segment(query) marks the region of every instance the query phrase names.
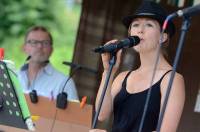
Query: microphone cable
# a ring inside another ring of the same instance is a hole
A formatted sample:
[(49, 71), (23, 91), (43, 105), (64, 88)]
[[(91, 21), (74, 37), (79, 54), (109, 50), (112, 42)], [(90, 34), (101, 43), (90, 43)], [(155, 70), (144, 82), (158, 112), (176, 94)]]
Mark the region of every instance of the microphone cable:
[(55, 114), (53, 118), (53, 122), (51, 127), (50, 132), (52, 132), (54, 127), (57, 115), (58, 109), (56, 108)]
[(66, 65), (70, 66), (71, 67), (80, 67), (81, 70), (84, 70), (91, 73), (96, 74), (97, 74), (97, 70), (87, 67), (83, 65), (77, 64), (71, 62), (63, 61), (63, 64)]
[[(81, 67), (80, 66), (76, 66), (71, 75), (68, 78), (65, 82), (64, 86), (63, 86), (61, 93), (58, 96), (64, 93), (64, 90), (66, 85), (70, 79), (72, 78), (73, 75), (78, 71), (78, 69), (80, 69)], [(56, 108), (56, 112), (55, 112), (55, 115), (53, 119), (53, 123), (52, 123), (52, 126), (50, 130), (50, 132), (52, 132), (55, 124), (55, 121), (57, 116), (58, 109)], [(58, 101), (57, 104), (59, 104), (61, 102), (61, 100)], [(66, 101), (67, 101), (67, 98)], [(58, 97), (57, 98), (58, 98)], [(57, 99), (58, 100), (58, 99)], [(60, 108), (60, 107), (59, 108)], [(61, 109), (62, 109), (62, 108)]]
[[(31, 91), (32, 90), (29, 94), (30, 99), (32, 103), (37, 103), (38, 101), (38, 95), (36, 90), (35, 89), (35, 84), (38, 77), (38, 75), (41, 70), (41, 68), (37, 73), (32, 82), (33, 83), (30, 82), (31, 89), (30, 87)], [(44, 61), (44, 65), (45, 64), (49, 63), (49, 60), (45, 60), (47, 61)], [(26, 60), (26, 61), (30, 60), (31, 56), (28, 56)]]
[(65, 87), (68, 82), (76, 72), (80, 69), (82, 68), (80, 66), (76, 66), (71, 74), (65, 82), (61, 91), (61, 93), (64, 92)]
[(63, 86), (61, 90), (61, 93), (58, 94), (56, 99), (57, 103), (56, 101), (56, 107), (61, 109), (65, 109), (67, 105), (67, 96), (68, 96), (66, 92), (64, 92), (65, 87), (74, 74), (82, 67), (78, 66), (76, 67), (75, 68), (72, 72), (70, 76), (68, 77)]

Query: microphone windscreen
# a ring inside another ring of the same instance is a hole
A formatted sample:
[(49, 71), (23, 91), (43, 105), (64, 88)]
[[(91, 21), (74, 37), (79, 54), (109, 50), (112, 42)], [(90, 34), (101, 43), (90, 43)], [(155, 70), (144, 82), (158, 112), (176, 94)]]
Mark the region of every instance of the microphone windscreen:
[(141, 39), (137, 36), (131, 36), (127, 38), (130, 40), (130, 44), (131, 44), (129, 48), (133, 46), (137, 46), (135, 45), (139, 44), (140, 40)]

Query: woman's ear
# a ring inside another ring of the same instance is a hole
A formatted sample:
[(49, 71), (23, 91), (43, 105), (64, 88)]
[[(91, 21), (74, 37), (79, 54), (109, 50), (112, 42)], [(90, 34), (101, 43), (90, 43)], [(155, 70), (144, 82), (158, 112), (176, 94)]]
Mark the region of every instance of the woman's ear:
[(131, 23), (128, 28), (128, 37), (132, 36), (131, 35), (131, 27), (132, 23)]
[(168, 41), (168, 34), (167, 33), (163, 33), (162, 42), (160, 43), (164, 43)]

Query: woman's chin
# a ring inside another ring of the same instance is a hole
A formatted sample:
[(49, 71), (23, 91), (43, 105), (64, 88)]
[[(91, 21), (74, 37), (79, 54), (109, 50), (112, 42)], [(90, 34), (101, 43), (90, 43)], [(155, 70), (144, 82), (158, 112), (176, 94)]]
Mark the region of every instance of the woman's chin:
[(137, 52), (139, 52), (143, 51), (143, 47), (140, 45), (138, 45), (134, 47), (134, 50)]
[(144, 53), (149, 51), (150, 50), (149, 47), (141, 46), (142, 45), (134, 47), (135, 51), (139, 53)]

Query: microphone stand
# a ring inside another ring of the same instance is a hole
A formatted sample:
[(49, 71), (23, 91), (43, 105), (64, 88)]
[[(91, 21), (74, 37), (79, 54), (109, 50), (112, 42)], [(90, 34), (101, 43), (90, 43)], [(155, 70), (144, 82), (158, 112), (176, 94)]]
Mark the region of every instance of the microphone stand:
[(69, 65), (71, 67), (76, 67), (74, 68), (79, 67), (81, 69), (88, 71), (86, 72), (90, 72), (96, 74), (97, 74), (97, 71), (96, 70), (82, 65), (73, 63), (71, 62), (63, 61), (64, 66), (65, 65)]
[(68, 82), (76, 72), (80, 69), (82, 68), (80, 66), (76, 66), (69, 77), (68, 78), (65, 82), (65, 83), (63, 87), (62, 92), (64, 92), (65, 87)]
[(96, 110), (95, 114), (92, 124), (92, 129), (96, 128), (96, 126), (99, 114), (102, 106), (103, 100), (104, 99), (107, 88), (110, 78), (113, 67), (115, 65), (116, 61), (116, 55), (117, 51), (114, 51), (110, 53), (111, 57), (109, 61), (109, 69), (107, 74), (106, 75), (105, 83), (103, 88), (101, 96), (98, 104), (97, 111)]
[(166, 93), (163, 104), (159, 118), (157, 126), (156, 132), (160, 132), (161, 127), (163, 119), (167, 104), (171, 89), (173, 82), (173, 78), (174, 80), (175, 73), (177, 66), (180, 56), (184, 42), (187, 30), (189, 29), (190, 23), (190, 17), (184, 17), (184, 21), (183, 21), (181, 29), (181, 33), (178, 46), (176, 52), (175, 59), (174, 59), (172, 71), (168, 85)]

